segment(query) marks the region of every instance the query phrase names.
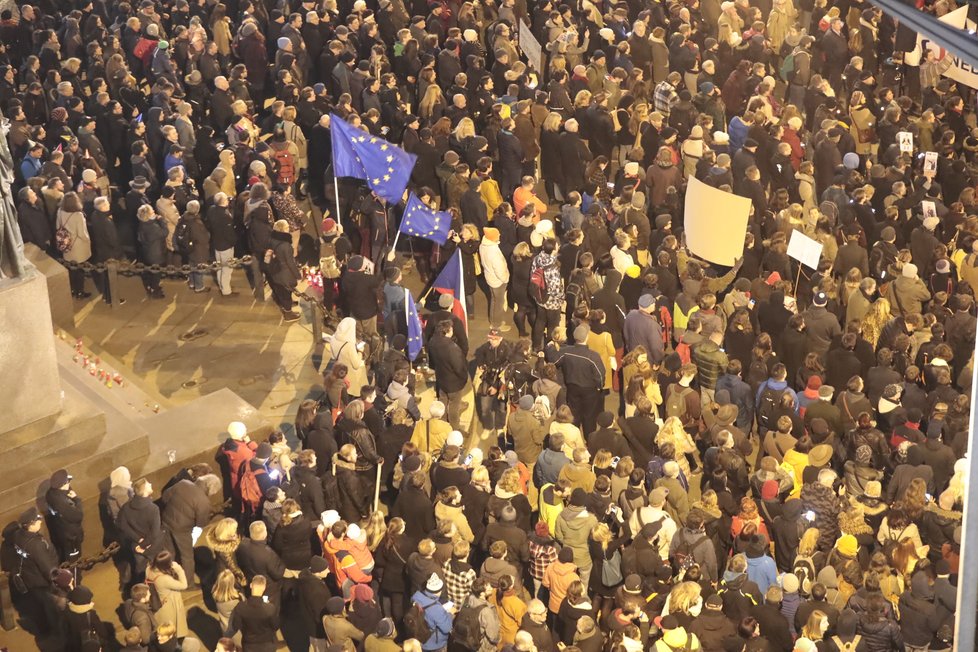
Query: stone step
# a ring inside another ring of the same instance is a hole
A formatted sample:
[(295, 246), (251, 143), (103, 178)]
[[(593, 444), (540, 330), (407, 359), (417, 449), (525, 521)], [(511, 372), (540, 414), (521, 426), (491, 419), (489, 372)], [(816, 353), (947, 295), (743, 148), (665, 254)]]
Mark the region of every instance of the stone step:
[[(105, 415), (83, 399), (77, 390), (69, 386), (64, 386), (61, 413), (39, 420), (3, 435), (4, 448), (0, 450), (0, 468), (11, 469), (20, 469), (22, 465), (55, 453), (61, 449), (73, 446), (104, 435), (106, 428)], [(0, 493), (5, 485), (17, 477), (0, 476)]]

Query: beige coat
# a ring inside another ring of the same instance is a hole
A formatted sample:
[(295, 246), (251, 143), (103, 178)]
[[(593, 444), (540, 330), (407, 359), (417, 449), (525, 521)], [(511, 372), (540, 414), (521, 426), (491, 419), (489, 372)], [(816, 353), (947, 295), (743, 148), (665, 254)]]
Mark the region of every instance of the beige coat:
[(63, 254), (64, 260), (70, 262), (81, 263), (89, 260), (92, 255), (91, 239), (84, 215), (79, 211), (69, 213), (59, 209), (57, 214), (56, 229), (66, 228), (71, 237), (71, 247)]
[(455, 524), (459, 536), (467, 542), (471, 544), (474, 540), (474, 535), (463, 512), (462, 506), (452, 506), (440, 501), (435, 504), (434, 511), (435, 518), (439, 521), (448, 521)]
[(156, 571), (151, 567), (146, 570), (146, 581), (154, 584), (163, 606), (154, 614), (157, 624), (169, 622), (177, 627), (176, 636), (181, 639), (189, 634), (186, 616), (186, 609), (184, 605), (181, 591), (186, 590), (188, 586), (186, 575), (182, 567), (174, 561), (173, 568), (177, 576), (176, 578)]

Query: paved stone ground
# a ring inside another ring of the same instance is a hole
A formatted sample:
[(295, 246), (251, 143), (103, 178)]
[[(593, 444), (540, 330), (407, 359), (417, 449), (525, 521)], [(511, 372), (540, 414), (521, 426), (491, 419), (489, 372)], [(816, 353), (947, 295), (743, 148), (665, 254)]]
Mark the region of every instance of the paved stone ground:
[[(254, 300), (243, 271), (235, 271), (232, 284), (241, 295), (223, 299), (216, 290), (194, 295), (182, 281), (165, 281), (166, 300), (148, 300), (138, 278), (121, 278), (121, 294), (128, 302), (113, 309), (94, 296), (86, 302), (76, 302), (76, 327), (69, 335), (83, 338), (87, 349), (117, 361), (127, 381), (137, 385), (164, 409), (186, 403), (226, 386), (256, 407), (273, 425), (278, 423), (296, 448), (292, 424), (299, 404), (305, 397), (321, 393), (321, 376), (312, 363), (313, 343), (310, 306), (300, 305), (304, 318), (291, 324), (284, 323), (269, 293), (266, 302)], [(84, 576), (84, 584), (93, 590), (99, 617), (121, 627), (115, 610), (121, 601), (116, 570), (110, 563), (98, 566)], [(212, 649), (218, 637), (218, 623), (198, 590), (183, 594), (189, 612), (191, 629)], [(0, 647), (19, 652), (39, 649), (32, 636), (19, 627), (9, 632), (0, 631)], [(485, 298), (477, 292), (476, 311), (481, 318), (474, 320), (469, 331), (473, 349), (485, 340), (487, 328)], [(290, 645), (282, 644), (279, 649), (307, 650), (299, 625), (286, 617), (282, 630)], [(405, 285), (418, 295), (422, 283), (409, 265), (405, 274)], [(430, 387), (419, 387), (424, 410), (435, 394)], [(474, 426), (471, 433), (473, 440), (486, 447), (489, 439), (480, 439), (481, 428)], [(463, 416), (462, 423), (472, 423), (472, 407)], [(196, 330), (200, 335), (190, 338), (185, 337)]]

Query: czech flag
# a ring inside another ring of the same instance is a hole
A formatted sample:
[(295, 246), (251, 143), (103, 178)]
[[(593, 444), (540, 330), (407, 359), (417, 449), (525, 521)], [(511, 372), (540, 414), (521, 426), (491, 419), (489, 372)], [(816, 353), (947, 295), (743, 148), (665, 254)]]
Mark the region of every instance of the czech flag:
[(452, 296), (454, 300), (451, 312), (461, 320), (467, 332), (467, 318), (464, 301), (465, 301), (464, 278), (462, 264), (461, 251), (458, 248), (443, 268), (433, 283), (432, 288), (440, 293)]

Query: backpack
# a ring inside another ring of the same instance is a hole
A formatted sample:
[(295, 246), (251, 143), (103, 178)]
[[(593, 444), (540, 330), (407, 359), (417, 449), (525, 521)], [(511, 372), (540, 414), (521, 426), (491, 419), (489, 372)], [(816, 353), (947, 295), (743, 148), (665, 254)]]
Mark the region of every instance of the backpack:
[(791, 51), (784, 59), (779, 70), (780, 75), (785, 82), (790, 82), (794, 75), (795, 69), (795, 53)]
[(319, 267), (322, 277), (328, 279), (336, 279), (340, 277), (341, 271), (336, 256), (335, 243), (332, 241), (328, 242), (323, 242), (320, 247), (320, 254)]
[(451, 641), (454, 645), (473, 652), (479, 649), (481, 645), (482, 633), (479, 619), (483, 610), (488, 605), (480, 605), (476, 607), (465, 606), (460, 610), (453, 621), (453, 629), (451, 637)]
[(858, 634), (854, 636), (853, 640), (847, 643), (842, 641), (839, 636), (833, 636), (831, 640), (840, 652), (855, 652), (857, 649), (861, 641), (861, 635)]
[(855, 54), (860, 52), (863, 48), (863, 38), (861, 29), (856, 29), (851, 31), (849, 38), (848, 45), (849, 51)]
[(772, 429), (776, 426), (775, 415), (780, 405), (781, 398), (783, 394), (783, 390), (774, 389), (769, 386), (765, 386), (759, 398), (758, 417), (758, 422), (760, 426), (768, 429)]
[[(661, 327), (662, 339), (664, 348), (667, 348), (672, 338), (673, 324), (673, 318), (668, 306), (660, 302), (658, 309), (658, 321)], [(688, 357), (684, 362), (685, 363), (689, 361)]]
[(602, 561), (601, 580), (603, 585), (608, 588), (615, 587), (623, 582), (623, 576), (621, 566), (621, 557), (620, 550), (616, 550), (610, 559), (605, 557)]
[(675, 348), (675, 351), (680, 358), (683, 364), (687, 364), (691, 362), (691, 347), (683, 341), (682, 336), (680, 336), (680, 339)]
[(67, 254), (71, 249), (73, 245), (73, 239), (70, 233), (64, 225), (57, 228), (55, 235), (55, 245), (58, 251), (63, 254)]
[(286, 147), (281, 149), (272, 149), (273, 155), (277, 165), (277, 179), (280, 184), (288, 186), (293, 184), (296, 180), (297, 175), (294, 155)]
[(547, 297), (545, 271), (543, 267), (536, 267), (531, 273), (529, 281), (529, 289), (530, 297), (537, 303), (544, 303)]
[(267, 474), (267, 471), (263, 466), (257, 470), (250, 469), (250, 461), (244, 463), (247, 465), (243, 472), (240, 476), (239, 487), (243, 508), (250, 507), (252, 512), (257, 512), (259, 506), (264, 496), (257, 478), (258, 475)]
[(798, 579), (800, 592), (804, 595), (808, 595), (812, 586), (815, 582), (817, 577), (814, 563), (811, 557), (798, 555), (795, 559), (791, 571)]
[(408, 635), (422, 643), (427, 642), (431, 637), (433, 633), (431, 627), (426, 621), (424, 608), (416, 602), (412, 602), (411, 606), (405, 613), (403, 617), (403, 622)]
[(688, 387), (676, 388), (679, 387), (674, 385), (669, 387), (665, 404), (666, 417), (676, 417), (685, 423), (684, 418), (687, 412), (686, 398), (693, 390)]
[(185, 255), (189, 255), (194, 245), (189, 220), (181, 219), (178, 223), (175, 229), (173, 239), (173, 244), (176, 252)]
[(689, 569), (697, 563), (694, 556), (694, 552), (697, 547), (710, 538), (705, 534), (694, 540), (690, 541), (684, 534), (672, 557), (677, 577), (680, 581)]

